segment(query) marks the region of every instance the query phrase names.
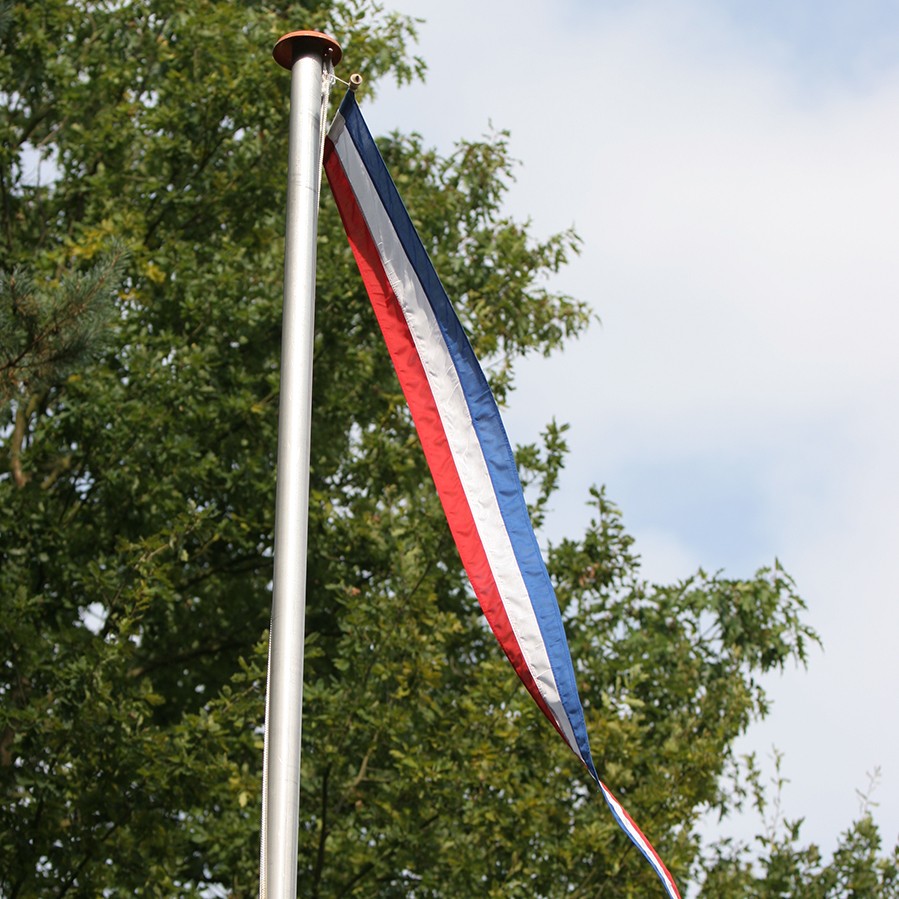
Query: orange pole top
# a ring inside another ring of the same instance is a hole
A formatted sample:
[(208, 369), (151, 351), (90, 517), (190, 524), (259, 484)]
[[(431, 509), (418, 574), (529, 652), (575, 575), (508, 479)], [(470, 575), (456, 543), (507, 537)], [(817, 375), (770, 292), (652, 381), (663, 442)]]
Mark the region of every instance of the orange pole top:
[(273, 50), (273, 57), (277, 63), (286, 69), (291, 70), (296, 59), (305, 51), (319, 50), (323, 58), (330, 58), (333, 65), (337, 65), (342, 57), (342, 49), (335, 39), (323, 33), (314, 31), (301, 30), (288, 33), (279, 38)]

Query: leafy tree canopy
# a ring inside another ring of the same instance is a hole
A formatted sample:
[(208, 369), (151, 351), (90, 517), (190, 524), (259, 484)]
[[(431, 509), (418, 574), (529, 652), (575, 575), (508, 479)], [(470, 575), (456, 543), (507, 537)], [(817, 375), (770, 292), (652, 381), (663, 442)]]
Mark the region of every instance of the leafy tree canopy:
[[(257, 884), (262, 722), (273, 525), (288, 82), (269, 57), (277, 36), (303, 26), (331, 31), (368, 79), (420, 77), (424, 64), (409, 53), (415, 23), (365, 0), (258, 2), (247, 0), (7, 0), (0, 9), (0, 641), (0, 896), (253, 895)], [(320, 225), (300, 859), (303, 896), (647, 896), (659, 892), (654, 877), (611, 820), (586, 777), (535, 710), (495, 645), (468, 591), (409, 419), (332, 205), (325, 196)], [(779, 566), (743, 580), (704, 573), (672, 586), (648, 584), (615, 506), (597, 489), (588, 533), (549, 548), (548, 560), (567, 624), (598, 766), (683, 883), (703, 883), (713, 896), (896, 896), (897, 856), (886, 856), (869, 817), (851, 826), (831, 861), (800, 843), (796, 826), (779, 830), (755, 853), (726, 844), (703, 848), (695, 824), (710, 808), (727, 815), (753, 794), (731, 747), (766, 704), (757, 676), (803, 658), (812, 634), (790, 577)], [(416, 137), (393, 135), (381, 147), (501, 399), (510, 391), (517, 357), (556, 350), (588, 324), (588, 307), (547, 285), (578, 245), (573, 232), (542, 239), (502, 212), (511, 164), (502, 134), (438, 157)], [(519, 460), (538, 524), (565, 458), (564, 428), (550, 423), (541, 444), (519, 449)]]

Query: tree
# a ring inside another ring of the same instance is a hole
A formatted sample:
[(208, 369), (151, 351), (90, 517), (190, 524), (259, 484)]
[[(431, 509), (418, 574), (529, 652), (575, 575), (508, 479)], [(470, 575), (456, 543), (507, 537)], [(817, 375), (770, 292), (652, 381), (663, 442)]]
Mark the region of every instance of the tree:
[[(263, 706), (274, 500), (287, 94), (269, 54), (276, 37), (307, 22), (336, 34), (348, 59), (365, 60), (366, 81), (419, 76), (423, 64), (406, 52), (415, 24), (368, 3), (49, 0), (0, 6), (0, 190), (0, 403), (0, 640), (7, 649), (0, 686), (0, 896), (251, 894), (256, 892)], [(300, 861), (305, 896), (652, 896), (659, 887), (516, 682), (470, 596), (411, 425), (333, 207), (324, 198), (320, 223)], [(704, 809), (732, 809), (733, 740), (766, 705), (756, 675), (804, 655), (810, 632), (792, 582), (779, 567), (743, 581), (704, 574), (670, 587), (646, 584), (616, 508), (597, 490), (594, 523), (583, 538), (549, 548), (549, 563), (565, 615), (598, 765), (678, 876), (746, 886), (753, 876), (743, 855), (704, 864), (693, 825)], [(412, 137), (393, 135), (381, 147), (501, 400), (511, 388), (517, 357), (553, 351), (588, 325), (588, 307), (545, 286), (578, 245), (573, 232), (540, 240), (501, 211), (511, 165), (503, 135), (465, 144), (443, 159)], [(538, 523), (565, 459), (564, 428), (549, 424), (542, 444), (518, 450)], [(847, 844), (848, 859), (880, 862), (869, 828)]]
[[(890, 899), (899, 896), (899, 845), (889, 856), (881, 855), (882, 841), (871, 814), (871, 795), (859, 793), (863, 801), (860, 817), (843, 833), (830, 861), (826, 861), (816, 845), (802, 845), (800, 837), (802, 820), (787, 821), (780, 812), (780, 789), (784, 782), (780, 774), (781, 755), (775, 754), (776, 773), (773, 799), (761, 786), (758, 772), (751, 760), (746, 774), (755, 809), (767, 818), (764, 832), (755, 838), (759, 850), (751, 853), (749, 847), (724, 840), (712, 846), (705, 863), (704, 891), (712, 895), (735, 895), (749, 897), (787, 896), (803, 899), (850, 897), (857, 899)], [(870, 787), (876, 786), (876, 772)]]

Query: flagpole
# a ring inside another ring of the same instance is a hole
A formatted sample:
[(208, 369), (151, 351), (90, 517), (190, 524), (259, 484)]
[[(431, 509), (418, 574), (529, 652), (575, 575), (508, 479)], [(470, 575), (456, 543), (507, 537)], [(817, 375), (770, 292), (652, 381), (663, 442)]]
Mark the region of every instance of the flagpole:
[(337, 64), (342, 50), (332, 38), (319, 32), (299, 31), (281, 36), (273, 51), (274, 60), (291, 72), (291, 88), (283, 308), (282, 350), (275, 522), (273, 598), (270, 635), (264, 747), (259, 899), (295, 899), (298, 843), (307, 536), (308, 522), (312, 373), (317, 226), (321, 163), (323, 72), (326, 59)]

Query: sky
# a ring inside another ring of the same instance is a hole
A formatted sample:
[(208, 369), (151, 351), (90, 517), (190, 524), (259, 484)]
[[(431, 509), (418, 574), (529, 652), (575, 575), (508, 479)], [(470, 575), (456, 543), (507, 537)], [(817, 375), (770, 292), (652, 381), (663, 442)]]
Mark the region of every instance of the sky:
[[(773, 749), (783, 752), (781, 809), (788, 819), (803, 817), (802, 836), (829, 851), (860, 810), (859, 791), (869, 793), (886, 844), (899, 839), (899, 717), (897, 713), (899, 606), (899, 311), (899, 5), (891, 0), (488, 0), (390, 0), (386, 6), (422, 17), (418, 50), (428, 64), (427, 84), (400, 88), (386, 83), (362, 109), (373, 132), (414, 131), (446, 153), (456, 140), (507, 128), (518, 166), (506, 209), (544, 237), (574, 224), (583, 241), (582, 253), (550, 285), (589, 302), (602, 321), (557, 357), (522, 362), (505, 420), (513, 443), (534, 442), (550, 418), (569, 423), (569, 457), (544, 537), (580, 536), (589, 520), (587, 489), (602, 483), (623, 513), (649, 580), (672, 583), (702, 568), (741, 578), (779, 559), (795, 580), (824, 646), (811, 652), (808, 664), (765, 679), (773, 711), (741, 740), (738, 750), (757, 753), (766, 777), (773, 777)], [(747, 815), (721, 826), (721, 831), (749, 838), (760, 827)], [(345, 58), (337, 74), (364, 71), (364, 62)]]

